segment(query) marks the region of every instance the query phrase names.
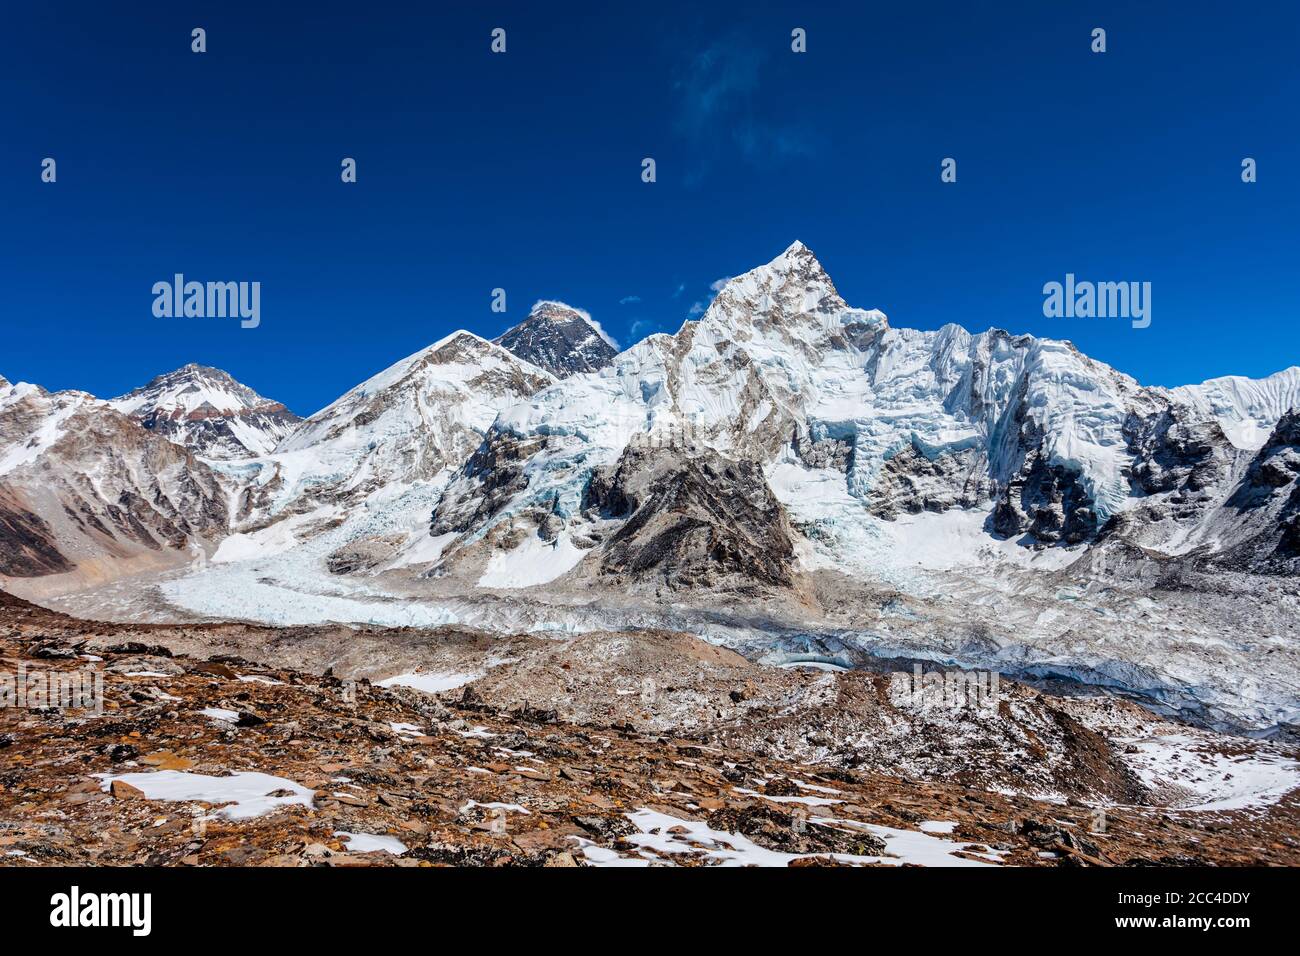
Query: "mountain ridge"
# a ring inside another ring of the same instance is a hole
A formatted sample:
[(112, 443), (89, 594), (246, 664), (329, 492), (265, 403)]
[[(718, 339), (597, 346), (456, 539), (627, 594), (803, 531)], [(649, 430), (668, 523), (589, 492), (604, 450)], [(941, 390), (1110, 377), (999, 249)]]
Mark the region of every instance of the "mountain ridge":
[[(850, 308), (811, 249), (797, 239), (773, 260), (726, 281), (704, 314), (671, 333), (650, 336), (619, 352), (587, 314), (554, 300), (539, 300), (526, 319), (492, 341), (460, 329), (372, 376), (305, 420), (218, 370), (192, 362), (106, 404), (215, 463), (235, 484), (253, 461), (259, 476), (243, 487), (238, 515), (254, 523), (272, 520), (311, 486), (367, 494), (391, 480), (429, 479), (462, 463), (497, 431), (554, 452), (567, 443), (592, 464), (612, 465), (631, 434), (679, 429), (729, 456), (771, 463), (791, 451), (797, 461), (829, 454), (840, 463), (849, 492), (878, 516), (984, 506), (993, 509), (989, 530), (1004, 536), (1027, 534), (1041, 544), (1093, 540), (1134, 497), (1169, 484), (1131, 478), (1136, 468), (1150, 475), (1151, 440), (1136, 451), (1133, 417), (1146, 420), (1176, 406), (1182, 419), (1216, 422), (1230, 450), (1262, 448), (1282, 412), (1300, 401), (1300, 366), (1260, 379), (1226, 376), (1172, 389), (1146, 386), (1080, 352), (1072, 343), (997, 330), (973, 333), (953, 322), (931, 332), (892, 327), (883, 311)], [(308, 462), (303, 453), (339, 442), (354, 425), (371, 437), (375, 448), (340, 447), (332, 465)], [(539, 342), (522, 336), (539, 328), (581, 329), (581, 338), (544, 339), (539, 355), (557, 369), (552, 372), (515, 353)], [(403, 405), (388, 452), (368, 416), (384, 416), (393, 404)], [(566, 499), (565, 518), (581, 510), (571, 487), (554, 487), (550, 496)], [(478, 403), (469, 419), (458, 418), (466, 400)], [(441, 439), (424, 438), (440, 419)], [(546, 495), (531, 476), (529, 495)], [(400, 397), (406, 386), (428, 394)], [(25, 388), (5, 383), (4, 395)], [(385, 453), (403, 460), (379, 463)]]
[(145, 385), (109, 401), (110, 406), (133, 417), (146, 428), (195, 451), (206, 458), (235, 459), (267, 453), (302, 420), (282, 403), (265, 398), (220, 369), (190, 363), (173, 371), (157, 376)]
[[(260, 454), (218, 459), (167, 441), (90, 395), (9, 385), (0, 394), (0, 517), (24, 562), (3, 579), (35, 594), (78, 585), (78, 601), (100, 601), (85, 576), (108, 582), (142, 568), (188, 565), (148, 594), (109, 606), (273, 621), (432, 624), (469, 620), (484, 628), (694, 627), (726, 642), (824, 642), (824, 657), (853, 662), (865, 642), (910, 656), (939, 653), (972, 667), (1048, 668), (1087, 683), (1108, 682), (1224, 720), (1286, 721), (1300, 714), (1290, 683), (1300, 662), (1225, 651), (1213, 636), (1254, 606), (1242, 648), (1285, 626), (1295, 570), (1297, 452), (1288, 414), (1300, 370), (1286, 369), (1260, 380), (1226, 377), (1175, 389), (1146, 386), (1064, 341), (947, 324), (933, 331), (894, 327), (882, 311), (849, 306), (812, 250), (796, 242), (774, 259), (726, 282), (703, 315), (623, 349), (594, 370), (549, 372), (498, 343), (460, 329), (362, 381)], [(1250, 701), (1234, 699), (1229, 682), (1249, 660), (1269, 688)], [(1206, 634), (1204, 644), (1170, 644), (1163, 631)], [(77, 435), (112, 436), (125, 458)], [(578, 315), (585, 342), (600, 338)]]

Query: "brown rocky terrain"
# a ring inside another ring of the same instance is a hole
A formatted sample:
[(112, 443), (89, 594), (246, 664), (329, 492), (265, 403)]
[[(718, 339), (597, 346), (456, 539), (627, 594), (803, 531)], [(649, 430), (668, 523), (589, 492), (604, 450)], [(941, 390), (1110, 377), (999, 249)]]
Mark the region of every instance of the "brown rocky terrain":
[[(1108, 736), (1085, 725), (1129, 727), (1138, 708), (1116, 700), (1082, 705), (1011, 684), (994, 720), (915, 715), (893, 705), (880, 675), (823, 673), (765, 667), (685, 635), (662, 633), (591, 634), (571, 639), (491, 638), (475, 632), (203, 625), (130, 625), (80, 621), (0, 594), (0, 673), (94, 667), (104, 675), (103, 714), (10, 706), (0, 709), (0, 861), (7, 865), (531, 865), (904, 864), (1066, 866), (1300, 863), (1300, 791), (1263, 807), (1209, 813), (1171, 809), (1126, 770)], [(471, 682), (438, 695), (368, 680), (414, 669), (430, 675), (464, 672)], [(997, 791), (1003, 777), (1025, 776), (1059, 792), (1045, 799)], [(246, 778), (255, 789), (232, 803), (217, 795)], [(242, 815), (257, 800), (280, 803), (267, 814)], [(164, 779), (181, 788), (165, 800), (152, 788)]]

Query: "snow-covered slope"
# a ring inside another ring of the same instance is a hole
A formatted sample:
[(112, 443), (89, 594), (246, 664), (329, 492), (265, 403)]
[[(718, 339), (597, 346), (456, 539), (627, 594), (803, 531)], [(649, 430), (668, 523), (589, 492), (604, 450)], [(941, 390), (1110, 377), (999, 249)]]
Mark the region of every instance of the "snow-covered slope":
[(1235, 446), (1255, 451), (1264, 445), (1278, 420), (1288, 410), (1300, 407), (1300, 366), (1293, 366), (1262, 379), (1250, 379), (1239, 376), (1229, 376), (1212, 379), (1198, 385), (1184, 386), (1171, 390), (1172, 397), (1189, 403), (1204, 415), (1215, 418)]
[(39, 386), (28, 383), (6, 383), (0, 384), (0, 452), (0, 476), (35, 461), (64, 434), (69, 418), (80, 409), (98, 404), (96, 399), (88, 393), (76, 391), (50, 393)]
[(329, 406), (307, 419), (271, 453), (257, 460), (227, 465), (231, 477), (250, 479), (239, 508), (238, 520), (262, 520), (289, 506), (300, 511), (315, 504), (362, 499), (380, 490), (393, 497), (407, 484), (435, 480), (446, 471), (459, 467), (481, 443), (482, 437), (502, 409), (554, 382), (553, 376), (469, 332), (459, 331), (408, 357), (350, 390)]
[(1193, 543), (1208, 551), (1208, 560), (1214, 565), (1258, 572), (1291, 575), (1300, 574), (1300, 407), (1284, 414), (1231, 493), (1203, 522)]
[[(475, 542), (514, 549), (523, 526), (554, 547), (577, 548), (563, 564), (591, 568), (581, 553), (600, 548), (602, 568), (630, 507), (618, 521), (593, 496), (593, 481), (613, 481), (628, 489), (645, 485), (629, 470), (653, 468), (658, 480), (703, 487), (687, 461), (699, 448), (725, 462), (750, 462), (772, 481), (805, 560), (859, 574), (852, 543), (905, 515), (960, 510), (983, 516), (984, 534), (1036, 546), (1088, 544), (1112, 534), (1169, 554), (1214, 552), (1223, 509), (1281, 416), (1300, 399), (1300, 367), (1256, 381), (1232, 377), (1177, 389), (1147, 388), (1063, 342), (992, 330), (974, 334), (952, 323), (932, 332), (892, 328), (883, 313), (849, 306), (812, 252), (798, 241), (770, 262), (727, 282), (704, 315), (671, 335), (653, 335), (619, 354), (594, 321), (563, 303), (540, 301), (526, 320), (493, 342), (457, 331), (362, 383), (295, 428), (292, 415), (216, 370), (190, 365), (110, 403), (151, 430), (212, 458), (230, 492), (230, 532), (253, 533), (279, 518), (365, 500), (374, 514), (418, 483), (442, 494), (429, 525), (437, 550), (418, 538), (403, 546), (452, 568)], [(0, 444), (0, 473), (34, 462), (63, 435), (67, 419), (92, 397), (73, 392), (50, 397), (4, 382), (0, 407), (10, 408)], [(368, 565), (365, 552), (339, 559), (336, 570)], [(724, 508), (713, 508), (694, 520), (725, 523)], [(756, 503), (762, 499), (744, 478), (736, 493)], [(676, 527), (662, 515), (640, 514), (639, 522)], [(815, 487), (835, 490), (831, 496), (782, 493)]]
[(302, 420), (280, 403), (264, 398), (220, 369), (191, 364), (154, 379), (146, 385), (109, 402), (115, 409), (136, 419), (146, 428), (207, 458), (225, 460), (269, 454)]

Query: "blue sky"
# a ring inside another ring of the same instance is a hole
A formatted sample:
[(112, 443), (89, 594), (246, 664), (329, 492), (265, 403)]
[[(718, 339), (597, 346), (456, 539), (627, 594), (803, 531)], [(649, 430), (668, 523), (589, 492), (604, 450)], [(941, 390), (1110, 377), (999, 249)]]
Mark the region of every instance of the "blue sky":
[[(817, 253), (851, 305), (885, 310), (894, 325), (934, 329), (947, 322), (1064, 338), (1146, 383), (1172, 385), (1227, 373), (1262, 375), (1300, 361), (1300, 191), (1296, 4), (1122, 3), (475, 4), (317, 3), (309, 14), (266, 3), (132, 3), (129, 16), (104, 4), (48, 1), (0, 11), (0, 322), (0, 375), (111, 397), (190, 360), (218, 366), (305, 415), (390, 363), (461, 327), (491, 337), (522, 317), (537, 298), (557, 298), (586, 309), (625, 345), (651, 331), (675, 331), (715, 281), (768, 261), (798, 237)], [(179, 272), (198, 280), (260, 280), (262, 325), (246, 331), (233, 320), (153, 317), (151, 286)], [(1070, 272), (1082, 279), (1152, 282), (1152, 326), (1136, 331), (1123, 319), (1045, 319), (1041, 286)], [(342, 157), (357, 158), (359, 182), (340, 183)], [(208, 30), (208, 53), (190, 53), (192, 27)], [(507, 54), (491, 55), (489, 32), (507, 29)], [(58, 183), (40, 183), (40, 161), (57, 159)], [(940, 183), (940, 160), (957, 159), (958, 182)], [(790, 30), (807, 29), (808, 53), (790, 52)], [(1257, 159), (1259, 182), (1241, 183), (1241, 159)], [(1107, 53), (1090, 52), (1090, 30), (1107, 29)], [(641, 182), (641, 159), (656, 159), (657, 183)], [(495, 287), (507, 290), (507, 315), (490, 311)]]

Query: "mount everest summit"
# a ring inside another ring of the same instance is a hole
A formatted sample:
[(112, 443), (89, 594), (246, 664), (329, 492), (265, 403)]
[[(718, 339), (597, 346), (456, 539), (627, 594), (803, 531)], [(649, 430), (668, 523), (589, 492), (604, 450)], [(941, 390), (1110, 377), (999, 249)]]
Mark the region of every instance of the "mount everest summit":
[(560, 302), (541, 301), (535, 304), (529, 315), (524, 321), (493, 341), (519, 357), (545, 369), (558, 378), (564, 378), (574, 374), (597, 371), (609, 365), (618, 350), (617, 345), (589, 315)]
[(690, 630), (758, 657), (815, 659), (852, 667), (877, 657), (937, 660), (1111, 688), (1208, 720), (1264, 728), (1300, 718), (1295, 631), (1300, 550), (1300, 367), (1257, 380), (1232, 377), (1174, 389), (1146, 387), (1060, 341), (948, 325), (932, 333), (891, 327), (884, 313), (848, 306), (810, 249), (797, 242), (769, 263), (727, 282), (702, 317), (619, 351), (588, 315), (557, 302), (539, 302), (524, 321), (491, 342), (462, 330), (389, 367), (303, 421), (216, 370), (190, 365), (112, 402), (0, 380), (0, 584), (14, 592), (109, 616), (250, 618), (278, 623), (464, 623), (489, 630), (659, 626)]

